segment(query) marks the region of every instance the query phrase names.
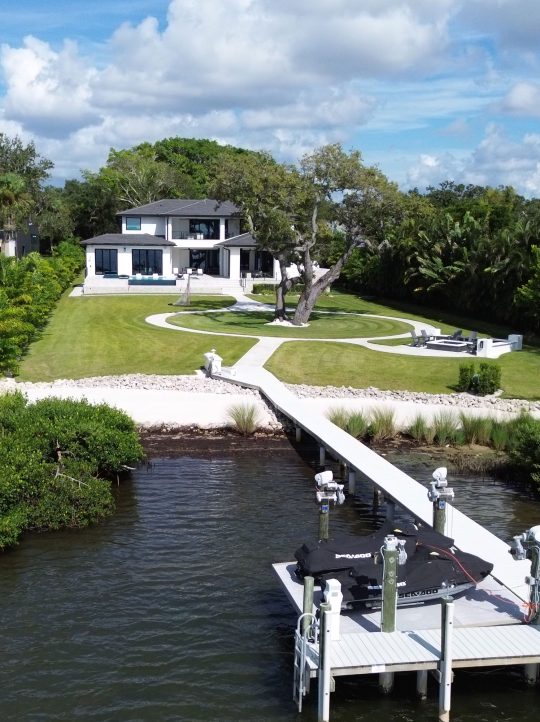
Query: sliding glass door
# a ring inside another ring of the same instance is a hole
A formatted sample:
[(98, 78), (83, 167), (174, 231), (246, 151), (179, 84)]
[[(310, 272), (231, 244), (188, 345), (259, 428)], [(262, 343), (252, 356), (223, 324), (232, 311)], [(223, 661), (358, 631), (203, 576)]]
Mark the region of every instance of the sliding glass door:
[(163, 254), (162, 250), (156, 249), (132, 249), (132, 273), (135, 274), (149, 275), (156, 274), (163, 275), (163, 265), (162, 258)]

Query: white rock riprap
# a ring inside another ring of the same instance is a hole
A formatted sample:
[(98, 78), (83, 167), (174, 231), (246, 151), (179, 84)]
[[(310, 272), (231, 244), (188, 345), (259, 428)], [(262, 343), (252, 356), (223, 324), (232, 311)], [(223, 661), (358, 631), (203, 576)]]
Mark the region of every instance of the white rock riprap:
[(535, 414), (540, 414), (540, 402), (515, 399), (504, 399), (496, 395), (480, 397), (466, 393), (432, 394), (421, 392), (397, 391), (386, 391), (373, 387), (363, 389), (350, 387), (335, 387), (327, 386), (321, 387), (305, 385), (287, 385), (288, 389), (300, 398), (309, 399), (318, 399), (347, 400), (354, 399), (370, 401), (385, 402), (390, 406), (394, 402), (428, 406), (432, 405), (464, 409), (482, 409), (504, 413), (514, 414), (525, 411)]

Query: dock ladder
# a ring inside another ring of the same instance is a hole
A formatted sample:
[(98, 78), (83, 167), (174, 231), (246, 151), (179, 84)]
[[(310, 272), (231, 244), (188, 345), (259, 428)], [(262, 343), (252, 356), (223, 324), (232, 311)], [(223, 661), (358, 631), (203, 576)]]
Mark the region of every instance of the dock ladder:
[(309, 691), (310, 673), (308, 658), (308, 644), (317, 641), (318, 635), (318, 623), (314, 614), (308, 613), (303, 613), (298, 619), (295, 634), (294, 666), (293, 698), (297, 706), (300, 713), (302, 710), (303, 699)]

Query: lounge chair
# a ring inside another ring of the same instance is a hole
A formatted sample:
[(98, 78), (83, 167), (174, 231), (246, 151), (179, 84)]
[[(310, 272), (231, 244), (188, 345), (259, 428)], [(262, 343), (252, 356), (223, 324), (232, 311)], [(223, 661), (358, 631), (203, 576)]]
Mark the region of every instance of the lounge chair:
[(426, 345), (428, 341), (432, 340), (432, 336), (429, 335), (425, 329), (421, 329), (421, 337), (422, 345)]
[(419, 338), (414, 330), (410, 331), (410, 332), (412, 340), (412, 346), (416, 347), (420, 345), (421, 339)]
[(461, 339), (463, 335), (463, 330), (461, 329), (456, 329), (453, 333), (450, 338), (454, 340), (461, 340)]

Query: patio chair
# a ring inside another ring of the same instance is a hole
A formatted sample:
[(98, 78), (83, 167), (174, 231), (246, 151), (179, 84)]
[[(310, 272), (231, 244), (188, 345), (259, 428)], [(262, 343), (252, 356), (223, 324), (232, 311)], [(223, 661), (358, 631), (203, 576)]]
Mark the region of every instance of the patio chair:
[(454, 340), (461, 340), (461, 339), (463, 335), (463, 330), (461, 329), (456, 329), (451, 336), (451, 339)]
[(421, 339), (419, 338), (414, 330), (411, 330), (410, 332), (412, 340), (412, 346), (416, 347), (420, 345)]
[(427, 332), (425, 329), (421, 329), (421, 337), (422, 345), (426, 345), (428, 341), (430, 341), (432, 338)]
[(477, 350), (478, 342), (478, 332), (476, 331), (472, 331), (470, 335), (467, 339), (468, 350), (472, 353), (475, 354)]

